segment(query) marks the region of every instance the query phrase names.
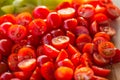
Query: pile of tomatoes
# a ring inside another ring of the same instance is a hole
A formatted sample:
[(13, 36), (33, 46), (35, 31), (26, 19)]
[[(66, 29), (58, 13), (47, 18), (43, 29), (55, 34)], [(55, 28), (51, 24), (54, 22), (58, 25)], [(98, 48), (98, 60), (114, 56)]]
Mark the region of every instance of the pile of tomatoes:
[(120, 10), (109, 0), (91, 0), (81, 4), (75, 3), (63, 2), (58, 5), (55, 10), (50, 10), (45, 6), (38, 6), (34, 9), (32, 14), (28, 12), (24, 12), (17, 14), (7, 14), (0, 16), (0, 80), (108, 80), (106, 77), (108, 76), (111, 70), (103, 67), (119, 62), (120, 62), (120, 50), (116, 48), (114, 44), (111, 42), (111, 38), (115, 35), (116, 31), (115, 31), (114, 27), (112, 27), (110, 23), (118, 17), (120, 16)]

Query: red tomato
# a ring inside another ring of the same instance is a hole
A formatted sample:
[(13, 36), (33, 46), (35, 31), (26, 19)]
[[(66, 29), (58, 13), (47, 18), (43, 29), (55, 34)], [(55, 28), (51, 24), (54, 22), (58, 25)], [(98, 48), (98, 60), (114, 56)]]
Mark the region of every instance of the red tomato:
[(42, 76), (41, 75), (40, 70), (37, 66), (36, 68), (32, 74), (29, 80), (42, 80)]
[(83, 47), (86, 43), (88, 43), (92, 41), (92, 38), (87, 34), (82, 34), (78, 36), (76, 40), (76, 44), (78, 49), (81, 51), (82, 51)]
[(60, 51), (55, 48), (54, 47), (50, 45), (44, 44), (43, 48), (44, 52), (44, 55), (45, 53), (48, 57), (52, 58), (56, 58), (58, 55)]
[(28, 29), (31, 34), (36, 36), (40, 36), (44, 34), (46, 32), (47, 28), (46, 23), (41, 19), (34, 19), (34, 20), (30, 22)]
[(108, 17), (112, 18), (110, 19), (116, 19), (119, 15), (120, 17), (120, 12), (119, 8), (112, 4), (107, 4), (106, 7), (106, 9)]
[(66, 8), (64, 8), (57, 11), (58, 13), (58, 15), (59, 13), (62, 19), (66, 19), (73, 18), (75, 15), (75, 9), (70, 7)]
[(107, 40), (110, 41), (110, 37), (107, 33), (103, 32), (99, 32), (97, 33), (96, 33), (94, 37), (102, 37)]
[(65, 36), (58, 36), (52, 39), (52, 45), (56, 48), (60, 50), (60, 49), (64, 49), (68, 46), (70, 38), (69, 40), (69, 37)]
[(99, 54), (97, 53), (93, 53), (93, 58), (95, 63), (100, 66), (103, 66), (109, 63), (109, 59), (106, 59)]
[(112, 59), (112, 63), (116, 63), (120, 62), (120, 50), (118, 49), (114, 50), (116, 51), (116, 53), (114, 57)]
[(62, 48), (58, 55), (56, 59), (56, 62), (58, 62), (65, 59), (66, 58), (68, 58), (68, 53), (63, 49)]
[(67, 59), (60, 60), (62, 61), (57, 62), (57, 67), (63, 66), (68, 67), (74, 70), (74, 64), (70, 61), (72, 60), (65, 58)]
[(61, 22), (61, 16), (56, 12), (50, 12), (47, 17), (47, 22), (46, 22), (49, 28), (54, 29), (59, 28), (61, 24), (62, 20)]
[(32, 20), (32, 15), (28, 12), (23, 12), (19, 14), (16, 16), (16, 18), (17, 24), (25, 26), (29, 26), (28, 25)]
[(99, 44), (98, 47), (99, 54), (105, 58), (112, 58), (115, 54), (115, 48), (114, 50), (115, 47), (113, 43), (109, 42), (103, 42)]
[(94, 16), (95, 12), (95, 10), (94, 6), (93, 6), (89, 4), (83, 4), (85, 5), (81, 5), (78, 9), (77, 14), (78, 12), (78, 16), (83, 17), (87, 19), (88, 19)]
[(77, 20), (75, 18), (72, 18), (64, 20), (63, 24), (63, 28), (66, 30), (73, 31), (77, 25)]
[(41, 55), (37, 57), (37, 63), (38, 67), (40, 67), (45, 63), (49, 61), (51, 61), (51, 59), (47, 56), (45, 55)]
[(83, 48), (82, 51), (84, 53), (93, 54), (95, 46), (93, 43), (86, 43)]
[(51, 42), (52, 38), (53, 38), (51, 34), (49, 33), (48, 33), (42, 37), (42, 44), (49, 44), (50, 46)]
[(3, 73), (0, 77), (0, 80), (11, 80), (12, 77), (13, 79), (13, 74), (9, 72), (7, 72)]
[(44, 54), (43, 45), (41, 45), (37, 47), (36, 53), (37, 57), (43, 54)]
[(13, 72), (13, 74), (15, 77), (20, 79), (21, 80), (29, 80), (29, 79), (32, 74), (32, 72), (30, 71), (24, 71), (26, 72), (20, 71), (16, 71), (18, 72)]
[(11, 56), (8, 57), (8, 65), (10, 69), (10, 70), (14, 71), (18, 71), (19, 70), (18, 65), (19, 61), (18, 63), (18, 58), (17, 54), (13, 53), (9, 55)]
[(76, 70), (75, 71), (74, 76), (75, 80), (91, 80), (94, 74), (92, 69), (88, 67), (82, 67)]
[(56, 80), (71, 80), (73, 76), (73, 70), (71, 68), (67, 67), (60, 66), (62, 67), (57, 68), (55, 72), (55, 76)]
[(14, 44), (12, 48), (11, 53), (18, 53), (19, 49), (21, 49), (23, 46), (19, 44)]
[(56, 8), (56, 10), (59, 10), (65, 8), (71, 7), (71, 4), (68, 2), (61, 2), (63, 3), (59, 3)]
[(110, 69), (106, 69), (95, 66), (92, 66), (92, 70), (93, 70), (95, 75), (105, 77), (109, 75), (111, 71)]
[(26, 71), (31, 71), (35, 69), (36, 65), (36, 59), (32, 58), (31, 59), (27, 59), (23, 60), (17, 64), (19, 65), (18, 66), (21, 70)]
[(17, 41), (24, 39), (27, 34), (27, 30), (25, 26), (20, 25), (16, 24), (17, 25), (12, 25), (8, 30), (8, 35), (10, 39), (11, 37), (11, 39), (16, 41), (19, 40)]
[(19, 62), (25, 59), (36, 58), (36, 56), (34, 50), (30, 48), (24, 47), (22, 48), (18, 51), (18, 60)]
[(74, 34), (70, 31), (66, 31), (66, 36), (68, 36), (70, 40), (69, 43), (73, 45), (75, 44), (75, 40), (76, 38)]
[(39, 6), (35, 7), (36, 8), (32, 11), (34, 12), (32, 13), (34, 18), (38, 18), (45, 19), (48, 15), (50, 12), (50, 10), (45, 6)]
[(43, 64), (40, 69), (41, 73), (41, 74), (43, 77), (44, 78), (47, 80), (55, 80), (54, 71), (55, 71), (54, 64), (51, 62), (47, 62)]
[(85, 26), (88, 30), (88, 23), (87, 19), (86, 19), (82, 17), (79, 17), (77, 18), (78, 26)]
[(16, 19), (14, 15), (12, 14), (6, 14), (0, 17), (0, 24), (4, 23), (5, 22), (11, 22), (12, 24), (16, 24)]

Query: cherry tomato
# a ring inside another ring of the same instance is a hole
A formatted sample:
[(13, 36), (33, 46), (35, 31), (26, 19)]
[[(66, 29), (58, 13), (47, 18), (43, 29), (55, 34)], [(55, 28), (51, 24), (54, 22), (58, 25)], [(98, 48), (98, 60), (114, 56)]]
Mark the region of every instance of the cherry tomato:
[(25, 26), (20, 25), (16, 24), (17, 25), (12, 25), (8, 30), (8, 34), (9, 38), (11, 38), (12, 40), (16, 40), (15, 41), (24, 39), (27, 34), (27, 30)]
[(55, 48), (60, 49), (64, 48), (62, 49), (64, 49), (68, 46), (70, 38), (69, 40), (69, 37), (65, 36), (58, 36), (52, 39), (52, 44)]
[(23, 46), (19, 44), (14, 44), (12, 48), (11, 53), (18, 53), (19, 49), (21, 49)]
[(78, 36), (76, 40), (76, 44), (78, 49), (81, 51), (82, 51), (83, 47), (86, 43), (88, 43), (92, 41), (92, 38), (87, 34), (82, 34)]
[(0, 42), (0, 53), (5, 56), (9, 56), (11, 51), (12, 45), (13, 47), (13, 42), (9, 39), (1, 39)]
[(112, 58), (115, 54), (115, 49), (113, 48), (115, 48), (113, 43), (109, 42), (103, 42), (99, 44), (98, 47), (99, 54), (105, 58)]
[(73, 18), (75, 15), (75, 9), (70, 7), (66, 8), (64, 8), (57, 11), (58, 13), (58, 15), (59, 13), (62, 19), (66, 19)]
[(55, 76), (56, 80), (71, 80), (73, 75), (73, 70), (71, 68), (62, 66), (58, 68), (57, 69), (55, 72)]
[(82, 17), (78, 17), (77, 20), (79, 26), (85, 26), (88, 30), (88, 23), (87, 19), (86, 19)]
[(54, 65), (52, 62), (47, 62), (43, 64), (40, 69), (41, 73), (42, 76), (47, 80), (55, 80), (54, 73), (55, 70)]
[(41, 75), (40, 70), (37, 66), (36, 68), (32, 74), (29, 80), (42, 80), (42, 76)]
[(23, 71), (25, 72), (21, 71), (16, 71), (18, 72), (13, 72), (13, 74), (15, 77), (20, 79), (21, 80), (28, 80), (32, 74), (32, 72), (30, 71)]
[(100, 66), (103, 66), (109, 63), (109, 59), (106, 59), (99, 54), (97, 53), (93, 53), (93, 58), (95, 63)]
[(50, 12), (50, 10), (45, 6), (39, 6), (35, 7), (36, 8), (32, 11), (34, 12), (32, 13), (34, 18), (38, 18), (45, 19), (48, 15)]
[(7, 72), (3, 73), (0, 77), (0, 80), (11, 80), (12, 77), (13, 79), (13, 74), (9, 72)]
[(37, 47), (36, 53), (37, 57), (43, 54), (44, 54), (43, 47), (43, 45), (41, 45)]
[(63, 24), (63, 28), (66, 30), (73, 31), (77, 25), (77, 20), (75, 18), (72, 18), (64, 20)]
[(51, 59), (47, 56), (45, 55), (41, 55), (37, 57), (37, 63), (38, 67), (40, 67), (45, 63), (49, 61), (51, 61)]
[(46, 44), (44, 44), (43, 48), (44, 52), (44, 55), (45, 53), (48, 57), (52, 58), (56, 58), (58, 55), (60, 51), (53, 47), (53, 46)]
[(14, 71), (18, 71), (19, 70), (18, 65), (19, 61), (18, 63), (18, 58), (17, 54), (13, 53), (9, 55), (11, 56), (8, 57), (8, 65), (10, 69), (10, 70)]
[(110, 37), (107, 33), (103, 32), (99, 32), (97, 33), (96, 33), (94, 37), (102, 37), (107, 40), (110, 41)]
[(0, 24), (4, 23), (5, 22), (11, 22), (12, 24), (16, 24), (16, 19), (14, 15), (12, 14), (6, 14), (0, 17)]
[(76, 70), (75, 71), (74, 76), (75, 80), (91, 80), (94, 74), (92, 69), (88, 67), (82, 67)]
[(59, 3), (56, 8), (56, 10), (59, 10), (65, 8), (71, 7), (71, 6), (70, 2), (61, 2), (63, 3)]
[(65, 58), (67, 59), (60, 60), (62, 61), (57, 62), (57, 67), (63, 66), (68, 67), (74, 70), (74, 64), (70, 61), (72, 60)]
[(65, 59), (66, 58), (68, 58), (68, 53), (63, 49), (62, 48), (58, 55), (56, 59), (56, 62), (58, 62)]
[(92, 70), (93, 70), (95, 75), (105, 77), (109, 75), (111, 71), (110, 69), (106, 69), (95, 66), (92, 66)]
[(19, 62), (25, 59), (36, 58), (36, 56), (34, 50), (30, 48), (24, 47), (22, 48), (18, 51), (18, 60)]
[(32, 15), (28, 12), (23, 12), (19, 14), (16, 16), (16, 18), (17, 24), (25, 26), (29, 26), (28, 25), (32, 20)]
[(120, 17), (120, 12), (119, 7), (118, 9), (115, 5), (111, 4), (107, 4), (106, 6), (106, 10), (109, 18), (110, 17), (112, 19), (114, 19), (118, 17), (119, 15)]
[(56, 12), (50, 12), (47, 17), (47, 22), (46, 22), (49, 27), (50, 28), (55, 29), (60, 27), (62, 21), (61, 20), (61, 16)]
[(46, 23), (41, 19), (34, 19), (34, 20), (30, 22), (28, 29), (31, 34), (36, 36), (40, 36), (44, 34), (46, 32), (47, 28)]
[(95, 13), (95, 9), (92, 5), (88, 4), (83, 4), (85, 5), (81, 5), (78, 9), (77, 14), (78, 12), (78, 16), (83, 17), (87, 19), (91, 18), (91, 16), (92, 18)]
[(75, 44), (75, 38), (76, 40), (75, 34), (74, 34), (70, 31), (66, 31), (66, 36), (68, 36), (70, 40), (69, 43), (73, 45)]
[(35, 69), (36, 65), (36, 59), (32, 58), (31, 59), (27, 59), (23, 60), (17, 64), (19, 65), (18, 66), (21, 70), (26, 71), (31, 71)]

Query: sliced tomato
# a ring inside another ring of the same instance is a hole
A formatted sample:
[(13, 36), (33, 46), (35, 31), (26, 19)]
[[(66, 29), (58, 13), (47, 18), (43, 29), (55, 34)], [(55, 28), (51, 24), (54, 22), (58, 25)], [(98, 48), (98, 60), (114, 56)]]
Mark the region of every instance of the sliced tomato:
[(91, 80), (94, 74), (93, 70), (91, 68), (87, 67), (82, 67), (76, 70), (75, 71), (74, 76), (75, 80)]
[(93, 53), (93, 58), (95, 63), (100, 66), (103, 66), (109, 63), (109, 59), (106, 59), (99, 54), (97, 53)]
[(115, 47), (113, 43), (109, 42), (103, 42), (99, 44), (98, 47), (99, 54), (105, 58), (113, 58), (111, 57), (115, 56)]
[(93, 70), (95, 75), (105, 77), (109, 75), (111, 71), (110, 69), (107, 69), (95, 66), (92, 66), (92, 70)]

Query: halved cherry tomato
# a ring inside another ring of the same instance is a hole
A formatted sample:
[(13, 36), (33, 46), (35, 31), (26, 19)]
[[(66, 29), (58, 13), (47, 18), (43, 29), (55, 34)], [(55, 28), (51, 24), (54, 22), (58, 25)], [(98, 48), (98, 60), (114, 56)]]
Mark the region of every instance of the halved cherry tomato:
[(64, 8), (57, 11), (59, 13), (57, 14), (61, 14), (59, 15), (63, 18), (61, 19), (66, 19), (73, 18), (75, 15), (75, 9), (73, 8), (67, 7), (69, 8)]
[(49, 61), (51, 61), (51, 59), (47, 56), (45, 55), (41, 55), (37, 57), (37, 63), (38, 67), (40, 67), (45, 63)]
[(114, 19), (120, 16), (120, 9), (115, 6), (116, 5), (111, 4), (107, 4), (106, 7), (106, 9), (108, 17), (111, 17), (109, 18)]
[(45, 6), (39, 6), (35, 7), (35, 8), (32, 13), (34, 17), (34, 18), (38, 18), (45, 19), (48, 15), (50, 12), (50, 10)]
[(78, 9), (77, 14), (78, 12), (78, 16), (83, 17), (87, 19), (88, 19), (94, 16), (95, 12), (95, 10), (94, 6), (93, 6), (89, 4), (85, 4), (81, 5)]
[(86, 43), (88, 43), (92, 41), (92, 38), (87, 34), (82, 34), (78, 36), (76, 40), (76, 44), (78, 49), (81, 51), (82, 51), (83, 47)]
[(42, 80), (42, 76), (41, 75), (40, 70), (37, 66), (36, 68), (32, 74), (29, 80)]
[(58, 62), (65, 59), (66, 58), (68, 58), (68, 53), (63, 49), (62, 48), (56, 59), (56, 62)]
[(18, 66), (21, 70), (26, 71), (31, 71), (35, 69), (36, 65), (36, 59), (32, 58), (30, 59), (26, 59), (18, 63)]
[(110, 37), (107, 33), (103, 32), (99, 32), (97, 33), (96, 33), (94, 37), (102, 37), (107, 40), (110, 41)]
[(21, 49), (23, 46), (19, 44), (14, 44), (12, 48), (11, 53), (18, 53), (19, 49)]
[(18, 63), (18, 58), (17, 54), (13, 53), (9, 55), (11, 56), (8, 57), (8, 65), (10, 69), (10, 70), (14, 71), (18, 71), (19, 70), (18, 65), (19, 61)]
[(63, 28), (66, 30), (73, 31), (77, 25), (77, 19), (73, 18), (68, 19), (64, 20), (63, 24)]
[(50, 12), (47, 17), (47, 22), (46, 22), (49, 28), (54, 29), (59, 28), (61, 24), (62, 20), (61, 22), (61, 16), (56, 12)]
[(113, 43), (109, 42), (103, 42), (99, 44), (98, 47), (99, 54), (105, 58), (112, 58), (114, 56), (116, 52), (115, 51), (115, 47)]
[(0, 77), (0, 80), (12, 80), (10, 79), (14, 77), (12, 73), (8, 72), (4, 72)]
[(96, 66), (92, 66), (92, 70), (93, 70), (95, 75), (103, 77), (105, 77), (109, 75), (111, 71), (110, 69), (101, 68)]
[(103, 66), (109, 63), (111, 61), (108, 59), (106, 59), (99, 54), (97, 53), (93, 53), (93, 57), (95, 64), (100, 65), (98, 66)]
[(69, 37), (65, 36), (58, 36), (52, 39), (52, 45), (56, 48), (60, 50), (60, 49), (64, 49), (68, 46), (70, 38), (69, 40)]
[(19, 25), (28, 26), (28, 25), (32, 20), (32, 15), (28, 12), (23, 12), (21, 13), (16, 16), (16, 20)]
[(44, 34), (46, 32), (47, 28), (46, 23), (41, 19), (34, 19), (34, 20), (30, 22), (28, 29), (31, 34), (36, 36), (40, 36)]
[(63, 66), (68, 67), (74, 70), (74, 64), (70, 61), (72, 60), (65, 58), (67, 59), (60, 60), (62, 61), (57, 62), (57, 67)]
[(5, 22), (11, 22), (12, 24), (16, 24), (16, 19), (14, 15), (12, 14), (6, 14), (0, 17), (0, 24), (4, 23)]
[(75, 71), (74, 76), (75, 80), (91, 80), (94, 74), (93, 70), (91, 68), (87, 67), (82, 67), (76, 70)]
[(56, 80), (71, 80), (73, 76), (73, 70), (71, 68), (62, 66), (58, 68), (57, 68), (55, 72), (55, 76)]
[(52, 58), (56, 58), (58, 55), (60, 51), (53, 47), (53, 46), (46, 44), (44, 44), (43, 48), (44, 52), (44, 55), (45, 53), (48, 57)]
[(22, 48), (18, 51), (18, 60), (19, 62), (25, 59), (36, 58), (36, 56), (34, 50), (30, 48), (24, 47)]
[(15, 41), (24, 39), (27, 34), (27, 30), (25, 26), (20, 25), (16, 24), (17, 25), (12, 25), (8, 30), (8, 34), (9, 38), (11, 38), (12, 40), (16, 40)]
[(86, 19), (82, 17), (79, 17), (77, 18), (78, 26), (85, 26), (88, 30), (88, 23), (87, 19)]
[(41, 73), (41, 74), (43, 77), (44, 78), (47, 80), (55, 80), (55, 78), (54, 74), (55, 68), (53, 63), (48, 61), (49, 62), (44, 63), (41, 67), (40, 69)]

